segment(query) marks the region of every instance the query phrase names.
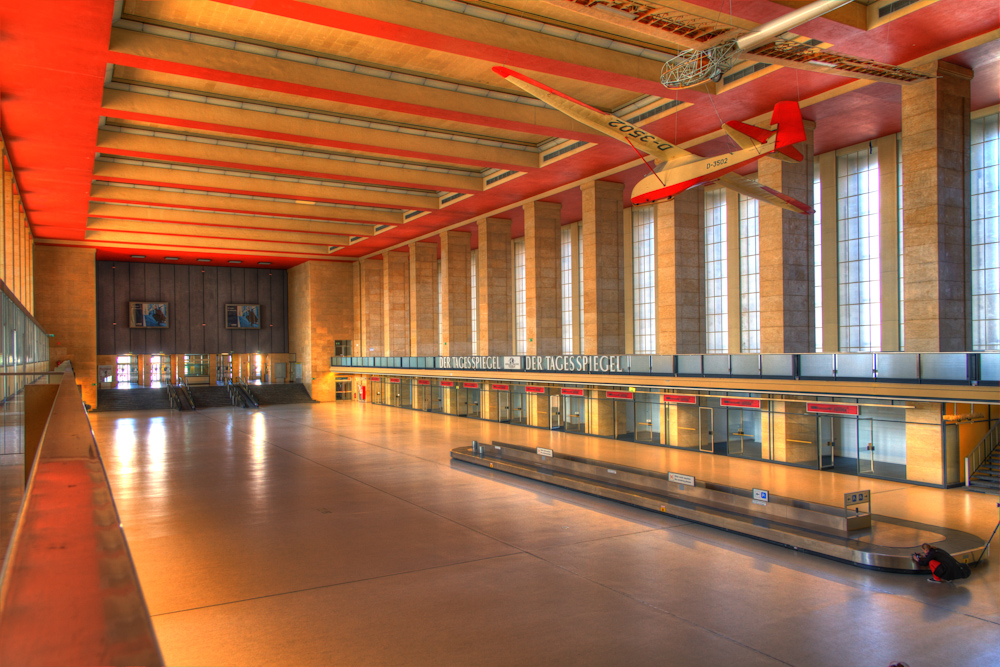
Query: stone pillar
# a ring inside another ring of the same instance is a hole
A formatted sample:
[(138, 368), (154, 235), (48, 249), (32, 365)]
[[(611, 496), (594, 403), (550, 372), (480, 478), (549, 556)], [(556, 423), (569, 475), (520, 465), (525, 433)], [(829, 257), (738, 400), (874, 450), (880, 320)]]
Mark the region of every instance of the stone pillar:
[(11, 281), (7, 286), (19, 300), (23, 299), (20, 291), (22, 282), (23, 263), (21, 255), (21, 236), (23, 232), (23, 213), (21, 207), (21, 199), (19, 195), (15, 194), (13, 198), (13, 216), (11, 221), (12, 233), (12, 265), (10, 273)]
[(384, 331), (383, 324), (383, 277), (382, 260), (362, 259), (360, 263), (361, 285), (361, 308), (362, 330), (361, 345), (362, 349), (361, 356), (383, 356)]
[(441, 233), (442, 298), (444, 351), (447, 356), (465, 356), (473, 354), (471, 342), (471, 233), (456, 231), (449, 231)]
[(416, 242), (409, 244), (409, 261), (410, 355), (415, 356), (438, 356), (437, 323), (437, 289), (436, 266), (438, 250), (437, 244)]
[[(352, 295), (353, 333), (352, 356), (364, 356), (362, 345), (363, 332), (364, 328), (361, 313), (361, 262), (352, 262)], [(292, 377), (291, 364), (289, 364), (289, 376)]]
[(409, 340), (410, 336), (410, 311), (408, 252), (383, 252), (383, 320), (384, 348), (386, 356), (410, 356)]
[(671, 200), (658, 203), (654, 206), (656, 255), (657, 354), (695, 354), (705, 352), (705, 325), (704, 240), (703, 236), (704, 190), (699, 188), (682, 192)]
[(478, 356), (512, 355), (511, 301), (512, 279), (510, 264), (511, 221), (506, 219), (489, 218), (478, 221), (478, 273), (477, 277), (478, 337)]
[(825, 353), (839, 352), (839, 323), (838, 254), (837, 187), (836, 154), (832, 151), (819, 156), (819, 163), (821, 186), (821, 248), (822, 332), (821, 351)]
[(961, 66), (939, 61), (921, 69), (935, 78), (902, 88), (902, 148), (905, 290), (905, 351), (910, 352), (964, 351), (970, 348), (966, 320), (966, 258), (968, 254), (967, 220), (969, 215), (970, 119), (971, 71)]
[[(761, 353), (805, 353), (814, 351), (814, 278), (812, 268), (812, 242), (813, 222), (812, 215), (794, 212), (761, 202), (759, 206), (760, 332)], [(801, 162), (787, 162), (773, 158), (766, 158), (758, 161), (758, 179), (760, 184), (778, 191), (811, 206), (813, 199), (813, 135), (814, 123), (805, 121), (807, 140), (794, 146), (805, 156)]]
[(524, 205), (525, 272), (525, 290), (527, 355), (561, 355), (562, 345), (560, 286), (560, 242), (561, 204), (537, 201)]
[(3, 203), (2, 220), (2, 226), (0, 232), (3, 236), (3, 272), (2, 279), (4, 283), (10, 285), (12, 281), (11, 276), (13, 269), (13, 227), (14, 223), (13, 176), (11, 172), (3, 171)]
[(622, 194), (624, 187), (620, 182), (592, 181), (582, 186), (582, 237), (584, 260), (584, 323), (583, 327), (584, 349), (590, 355), (622, 354), (625, 350), (624, 299), (624, 266)]

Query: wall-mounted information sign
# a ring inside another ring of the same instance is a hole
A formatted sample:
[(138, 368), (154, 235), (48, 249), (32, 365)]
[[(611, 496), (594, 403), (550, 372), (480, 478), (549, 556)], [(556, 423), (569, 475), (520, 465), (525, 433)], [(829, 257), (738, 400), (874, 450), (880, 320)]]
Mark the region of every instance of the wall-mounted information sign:
[(389, 378), (389, 382), (391, 383), (398, 384), (401, 382), (400, 378), (396, 377), (392, 378)]
[(430, 385), (430, 380), (426, 379), (418, 379), (416, 384), (423, 386)]
[(445, 387), (453, 387), (455, 382), (451, 381), (446, 381), (442, 380), (440, 383), (440, 386)]
[(478, 389), (480, 384), (476, 383), (465, 382), (462, 384), (463, 388), (470, 389)]
[(561, 388), (561, 394), (569, 396), (584, 396), (584, 390), (577, 388)]
[(546, 457), (553, 457), (553, 450), (548, 448), (535, 448), (538, 455)]
[(510, 389), (509, 385), (505, 384), (492, 384), (491, 389), (495, 391), (509, 391)]
[(760, 409), (760, 401), (756, 399), (730, 398), (721, 398), (720, 403), (722, 406), (731, 407), (747, 408)]
[(633, 392), (607, 391), (606, 393), (606, 397), (612, 399), (629, 400), (633, 400)]
[(546, 390), (545, 387), (539, 386), (526, 386), (524, 390), (528, 393), (544, 394)]
[(806, 408), (808, 413), (830, 414), (851, 415), (857, 416), (859, 413), (859, 409), (858, 405), (840, 404), (807, 403)]
[(697, 404), (697, 396), (682, 395), (664, 394), (662, 398), (665, 403)]

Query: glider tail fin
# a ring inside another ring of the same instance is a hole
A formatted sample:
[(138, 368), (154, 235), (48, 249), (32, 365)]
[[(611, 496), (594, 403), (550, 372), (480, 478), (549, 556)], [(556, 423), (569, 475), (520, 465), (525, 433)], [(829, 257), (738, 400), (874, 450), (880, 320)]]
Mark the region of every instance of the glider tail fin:
[(776, 135), (775, 152), (797, 162), (802, 160), (803, 156), (793, 145), (806, 140), (806, 134), (800, 108), (797, 102), (791, 101), (783, 101), (775, 104), (770, 124), (777, 127)]

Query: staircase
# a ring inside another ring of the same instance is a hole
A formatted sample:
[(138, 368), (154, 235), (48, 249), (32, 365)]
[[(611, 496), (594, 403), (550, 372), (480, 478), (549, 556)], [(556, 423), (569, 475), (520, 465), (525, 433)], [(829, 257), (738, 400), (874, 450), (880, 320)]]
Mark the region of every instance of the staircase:
[(191, 399), (197, 409), (216, 407), (233, 407), (233, 403), (227, 387), (223, 386), (201, 385), (190, 385), (189, 388)]
[(986, 458), (970, 477), (968, 489), (973, 491), (977, 491), (983, 493), (996, 494), (1000, 495), (1000, 449), (995, 448)]
[(307, 403), (315, 403), (301, 383), (250, 385), (250, 391), (260, 405)]
[(139, 388), (125, 389), (99, 389), (96, 411), (155, 410), (170, 410), (171, 407), (167, 388)]

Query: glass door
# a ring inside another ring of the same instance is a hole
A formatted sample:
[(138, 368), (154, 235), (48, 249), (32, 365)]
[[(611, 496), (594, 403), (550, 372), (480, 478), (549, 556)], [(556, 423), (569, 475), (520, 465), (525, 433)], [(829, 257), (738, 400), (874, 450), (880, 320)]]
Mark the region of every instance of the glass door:
[(585, 398), (581, 396), (568, 396), (562, 396), (562, 412), (564, 424), (565, 432), (586, 433), (586, 423)]
[(875, 475), (875, 451), (873, 427), (872, 420), (868, 419), (859, 419), (857, 422), (857, 448), (858, 452), (857, 461), (859, 475)]
[(699, 449), (701, 441), (700, 426), (700, 408), (694, 405), (676, 404), (671, 403), (665, 406), (666, 431), (664, 441), (668, 446), (693, 450)]
[(549, 397), (549, 427), (553, 430), (562, 430), (564, 425), (562, 410), (562, 405), (561, 396), (557, 394), (554, 394)]
[(819, 416), (817, 419), (818, 449), (819, 469), (830, 469), (835, 467), (836, 463), (836, 455), (837, 439), (835, 425), (833, 416)]
[(761, 419), (761, 414), (759, 410), (735, 408), (726, 409), (728, 425), (727, 448), (727, 455), (762, 460)]
[(634, 403), (635, 418), (635, 438), (636, 442), (659, 443), (659, 423), (660, 419), (659, 410), (659, 405), (646, 400), (641, 400), (648, 395), (638, 395)]
[(633, 440), (634, 442), (636, 435), (636, 419), (634, 401), (614, 399), (614, 412), (615, 434), (616, 439)]
[(528, 408), (527, 401), (527, 394), (520, 392), (510, 392), (511, 403), (510, 410), (510, 417), (509, 421), (513, 424), (526, 425), (527, 421)]
[(906, 423), (899, 421), (886, 421), (871, 419), (857, 419), (857, 428), (858, 474), (864, 476), (874, 476), (893, 479), (906, 479)]
[(699, 451), (709, 453), (714, 453), (714, 419), (713, 408), (709, 407), (699, 407), (699, 414), (698, 429), (699, 435), (698, 439), (699, 445)]
[(232, 369), (233, 365), (231, 354), (219, 354), (217, 357), (217, 376), (218, 382), (224, 385), (228, 384), (233, 377)]
[(474, 418), (480, 418), (481, 414), (480, 398), (481, 394), (481, 390), (478, 388), (466, 388), (466, 416)]
[(498, 410), (497, 414), (498, 422), (503, 423), (509, 423), (511, 420), (511, 393), (508, 391), (497, 391), (496, 394)]

